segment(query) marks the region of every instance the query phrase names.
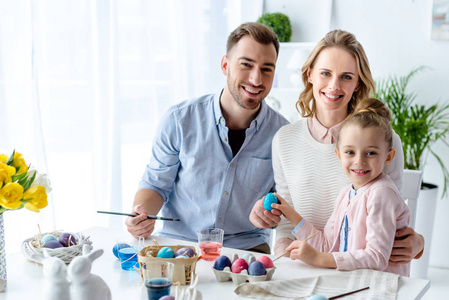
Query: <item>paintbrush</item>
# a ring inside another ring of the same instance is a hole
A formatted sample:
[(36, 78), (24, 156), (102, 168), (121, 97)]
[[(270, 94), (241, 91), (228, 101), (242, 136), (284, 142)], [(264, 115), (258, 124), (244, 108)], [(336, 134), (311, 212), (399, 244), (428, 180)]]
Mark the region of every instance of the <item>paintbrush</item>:
[(335, 296), (329, 298), (329, 300), (337, 299), (338, 298), (353, 294), (364, 290), (369, 289), (369, 286), (356, 290), (342, 294)]
[[(180, 221), (180, 219), (172, 218), (168, 218), (157, 216), (151, 215), (147, 215), (147, 219), (151, 219), (169, 221)], [(96, 212), (99, 213), (118, 215), (129, 216), (134, 217), (139, 216), (138, 214), (134, 214), (117, 212), (99, 211)]]
[[(321, 231), (318, 231), (316, 232), (310, 236), (305, 239), (304, 242), (308, 241), (310, 239), (319, 233)], [(273, 262), (286, 255), (289, 251), (287, 251), (285, 252), (279, 256), (274, 259)]]

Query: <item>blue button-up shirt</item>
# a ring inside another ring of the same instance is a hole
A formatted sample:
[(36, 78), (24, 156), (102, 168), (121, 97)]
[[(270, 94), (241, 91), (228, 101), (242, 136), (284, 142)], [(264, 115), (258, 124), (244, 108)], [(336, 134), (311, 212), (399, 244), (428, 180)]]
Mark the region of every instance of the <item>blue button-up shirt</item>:
[(139, 184), (139, 188), (151, 189), (159, 193), (165, 201), (161, 211), (162, 216), (180, 218), (180, 222), (165, 221), (159, 235), (168, 237), (193, 241), (197, 241), (197, 230), (208, 227), (222, 228), (225, 232), (224, 246), (233, 248), (248, 249), (269, 241), (269, 231), (254, 227), (249, 220), (249, 214), (256, 201), (274, 189), (274, 182), (271, 155), (272, 138), (279, 128), (289, 122), (263, 102), (259, 112), (246, 131), (245, 141), (234, 158), (228, 139), (228, 129), (220, 107), (220, 93), (213, 95), (207, 95), (172, 106), (161, 120), (154, 140), (151, 159)]

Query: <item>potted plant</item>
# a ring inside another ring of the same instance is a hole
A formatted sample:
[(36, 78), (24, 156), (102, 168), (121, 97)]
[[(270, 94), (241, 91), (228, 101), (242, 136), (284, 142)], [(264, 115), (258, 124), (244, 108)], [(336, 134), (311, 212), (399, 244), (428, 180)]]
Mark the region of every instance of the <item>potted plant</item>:
[[(443, 183), (442, 196), (448, 196), (449, 172), (439, 154), (434, 148), (436, 141), (440, 141), (449, 149), (449, 144), (446, 139), (449, 135), (449, 104), (423, 104), (415, 103), (417, 95), (407, 90), (411, 79), (426, 68), (420, 67), (411, 71), (408, 75), (400, 77), (392, 76), (376, 82), (376, 98), (383, 100), (392, 111), (392, 126), (394, 130), (401, 138), (404, 156), (404, 169), (423, 170), (427, 158), (429, 154), (435, 157), (443, 173)], [(411, 271), (414, 277), (426, 278), (430, 251), (437, 194), (437, 186), (432, 184), (423, 182), (417, 204), (415, 230), (424, 236), (426, 245), (423, 258), (413, 261)]]
[(282, 13), (265, 13), (256, 21), (268, 26), (276, 33), (280, 42), (290, 42), (292, 34), (292, 29), (289, 17)]

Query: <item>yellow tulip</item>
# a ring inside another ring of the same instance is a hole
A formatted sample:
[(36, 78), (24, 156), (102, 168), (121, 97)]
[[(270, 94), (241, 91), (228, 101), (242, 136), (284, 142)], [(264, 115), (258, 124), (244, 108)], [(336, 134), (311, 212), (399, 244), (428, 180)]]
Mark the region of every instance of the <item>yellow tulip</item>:
[(39, 209), (45, 208), (48, 205), (47, 196), (46, 192), (45, 187), (38, 185), (37, 186), (33, 186), (26, 190), (24, 194), (24, 200), (25, 200), (32, 199), (23, 205), (28, 209), (32, 211), (39, 212)]
[(16, 183), (6, 183), (0, 190), (0, 206), (1, 206), (7, 209), (16, 209), (20, 207), (21, 205), (21, 201), (23, 194), (23, 188), (20, 184)]
[(0, 162), (5, 163), (6, 163), (6, 162), (8, 158), (8, 156), (4, 154), (0, 154)]
[(14, 167), (4, 164), (6, 163), (0, 162), (0, 188), (5, 184), (11, 182), (12, 182), (12, 177), (15, 173), (16, 171)]
[(14, 156), (13, 163), (15, 168), (19, 167), (18, 172), (17, 170), (17, 175), (19, 175), (28, 171), (28, 167), (24, 159), (22, 158), (22, 154), (16, 152)]

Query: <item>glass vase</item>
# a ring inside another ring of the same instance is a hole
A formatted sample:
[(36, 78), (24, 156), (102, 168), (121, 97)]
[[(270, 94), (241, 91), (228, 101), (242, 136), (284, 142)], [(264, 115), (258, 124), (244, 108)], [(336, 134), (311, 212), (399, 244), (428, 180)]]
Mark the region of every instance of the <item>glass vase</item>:
[(0, 214), (0, 292), (2, 292), (5, 290), (7, 278), (6, 258), (5, 247), (5, 242), (4, 227), (3, 214)]

